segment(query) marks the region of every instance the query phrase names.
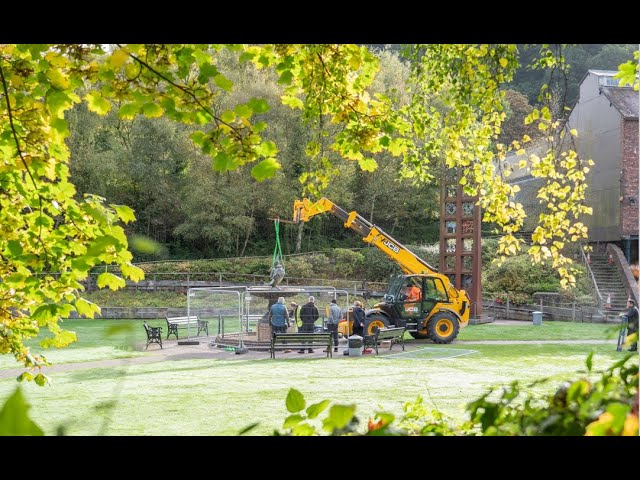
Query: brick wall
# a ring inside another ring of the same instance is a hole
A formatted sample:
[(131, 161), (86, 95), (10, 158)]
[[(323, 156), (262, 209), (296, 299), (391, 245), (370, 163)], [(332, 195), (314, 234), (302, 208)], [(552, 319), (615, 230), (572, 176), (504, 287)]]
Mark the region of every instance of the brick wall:
[(622, 159), (621, 198), (621, 234), (624, 238), (630, 235), (638, 235), (638, 226), (639, 216), (638, 216), (640, 201), (639, 195), (638, 156), (639, 140), (638, 131), (639, 125), (637, 120), (623, 120)]

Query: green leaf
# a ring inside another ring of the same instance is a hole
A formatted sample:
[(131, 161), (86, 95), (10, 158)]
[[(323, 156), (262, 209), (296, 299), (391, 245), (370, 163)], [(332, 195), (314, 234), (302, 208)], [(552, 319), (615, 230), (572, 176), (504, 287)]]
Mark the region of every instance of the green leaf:
[(239, 104), (234, 109), (238, 116), (242, 118), (250, 118), (253, 113), (252, 109), (248, 105), (240, 104)]
[(330, 405), (330, 400), (324, 400), (320, 402), (310, 405), (306, 410), (308, 418), (312, 419), (315, 418)]
[(299, 414), (294, 414), (289, 416), (285, 419), (285, 420), (283, 424), (283, 428), (288, 429), (288, 428), (292, 428), (304, 420), (304, 417)]
[(118, 289), (126, 286), (126, 282), (121, 278), (115, 275), (108, 272), (103, 272), (98, 276), (97, 281), (97, 286), (100, 288), (108, 287), (114, 291)]
[(44, 348), (48, 348), (53, 347), (60, 348), (65, 347), (74, 342), (77, 341), (77, 335), (72, 331), (62, 330), (53, 337), (49, 337), (45, 338), (38, 343)]
[(59, 91), (54, 90), (48, 93), (46, 102), (49, 110), (52, 116), (57, 117), (62, 117), (63, 112), (69, 108), (73, 105), (73, 101), (66, 93)]
[(128, 263), (122, 263), (120, 266), (123, 275), (133, 281), (137, 282), (144, 279), (144, 272), (142, 269), (127, 262)]
[(9, 240), (7, 243), (7, 249), (10, 255), (16, 257), (21, 255), (23, 251), (20, 241), (16, 240)]
[(207, 82), (209, 78), (214, 77), (218, 74), (218, 70), (217, 70), (216, 66), (208, 62), (204, 62), (200, 67), (200, 74), (198, 80), (202, 83)]
[(216, 74), (213, 78), (216, 85), (223, 90), (230, 92), (231, 91), (233, 86), (233, 82), (225, 77), (225, 76), (221, 74)]
[(196, 131), (192, 133), (190, 137), (194, 144), (198, 146), (202, 146), (204, 143), (206, 139), (206, 135), (204, 132), (200, 131)]
[(87, 250), (87, 255), (97, 257), (101, 255), (107, 251), (111, 247), (116, 248), (114, 247), (120, 246), (120, 242), (114, 237), (110, 235), (105, 235), (95, 238), (90, 245)]
[(299, 412), (304, 409), (306, 405), (303, 394), (299, 391), (293, 388), (290, 388), (286, 400), (286, 406), (287, 410), (291, 413), (295, 413)]
[(15, 379), (19, 382), (27, 381), (31, 381), (33, 380), (33, 376), (31, 373), (27, 372), (23, 372)]
[(110, 111), (111, 107), (111, 103), (107, 100), (103, 98), (99, 92), (93, 91), (85, 96), (89, 110), (96, 113), (100, 115), (104, 115)]
[(239, 436), (243, 435), (249, 432), (255, 428), (259, 425), (259, 422), (255, 422), (240, 430), (237, 434)]
[(283, 104), (295, 109), (296, 108), (303, 109), (304, 105), (304, 104), (300, 98), (294, 96), (284, 95), (281, 98)]
[(229, 124), (235, 121), (236, 116), (235, 112), (234, 112), (230, 110), (226, 110), (226, 111), (222, 113), (221, 117), (220, 117), (222, 121), (228, 124)]
[(308, 157), (313, 158), (319, 154), (321, 149), (320, 143), (315, 141), (309, 141), (306, 146), (305, 149), (305, 153)]
[(40, 306), (31, 314), (31, 318), (37, 321), (39, 325), (44, 325), (52, 320), (57, 317), (58, 310), (58, 306), (55, 304), (46, 304)]
[(372, 172), (376, 170), (378, 166), (377, 162), (373, 159), (369, 158), (363, 158), (357, 161), (360, 167), (363, 171), (367, 171)]
[(391, 140), (389, 144), (389, 152), (394, 156), (398, 156), (407, 151), (407, 146), (405, 140), (401, 138), (396, 138)]
[(314, 427), (305, 422), (303, 422), (293, 427), (292, 432), (294, 435), (299, 436), (311, 436), (317, 433)]
[(290, 84), (292, 80), (293, 76), (291, 71), (289, 70), (284, 70), (280, 75), (278, 82), (280, 84)]
[(164, 250), (161, 244), (150, 238), (143, 235), (135, 235), (128, 241), (132, 248), (141, 253), (150, 254), (159, 254)]
[(47, 377), (41, 373), (39, 373), (35, 376), (34, 380), (36, 384), (40, 386), (44, 386), (49, 383), (49, 381)]
[(76, 258), (71, 261), (71, 265), (74, 270), (77, 270), (82, 273), (87, 271), (94, 266), (96, 262), (96, 258), (92, 256), (82, 256)]
[(278, 153), (278, 149), (273, 141), (269, 141), (263, 142), (255, 148), (256, 153), (257, 153), (261, 156), (266, 157), (270, 157), (274, 156)]
[(267, 112), (270, 108), (269, 104), (264, 99), (252, 98), (247, 102), (249, 106), (253, 111), (254, 113), (259, 114)]
[(593, 363), (593, 357), (594, 353), (592, 350), (587, 357), (586, 360), (586, 366), (588, 371), (591, 372)]
[(611, 421), (611, 429), (617, 433), (621, 432), (624, 426), (626, 418), (631, 409), (629, 405), (622, 404), (622, 403), (615, 402), (607, 405), (607, 411), (613, 415), (613, 419)]
[(135, 214), (133, 210), (129, 206), (124, 205), (109, 204), (115, 210), (117, 215), (125, 224), (135, 220)]
[(123, 105), (119, 109), (118, 113), (120, 118), (127, 120), (134, 119), (139, 112), (141, 106), (137, 103), (128, 103)]
[(251, 169), (251, 174), (257, 181), (261, 182), (265, 180), (274, 176), (276, 171), (282, 168), (279, 162), (273, 158), (267, 158), (259, 163)]
[(154, 118), (161, 117), (164, 111), (162, 107), (155, 103), (145, 103), (142, 108), (142, 113), (146, 116), (150, 118)]
[(215, 157), (213, 161), (213, 170), (215, 171), (224, 172), (236, 169), (237, 165), (236, 159), (223, 152), (219, 152)]
[(335, 429), (341, 429), (347, 426), (354, 416), (356, 408), (356, 405), (332, 405), (330, 409), (328, 417), (323, 421), (323, 425), (326, 430), (331, 431)]
[(78, 298), (74, 305), (78, 314), (87, 318), (94, 318), (96, 313), (100, 313), (101, 309), (98, 305), (82, 298)]
[(41, 436), (45, 434), (40, 427), (28, 417), (28, 412), (30, 405), (26, 403), (19, 386), (12, 395), (8, 398), (0, 412), (0, 436)]
[(67, 121), (61, 118), (52, 118), (50, 122), (51, 127), (63, 138), (70, 136), (70, 132), (69, 130)]
[(567, 390), (567, 403), (574, 401), (578, 401), (580, 397), (586, 395), (590, 390), (590, 385), (587, 381), (583, 380), (580, 380), (573, 382)]

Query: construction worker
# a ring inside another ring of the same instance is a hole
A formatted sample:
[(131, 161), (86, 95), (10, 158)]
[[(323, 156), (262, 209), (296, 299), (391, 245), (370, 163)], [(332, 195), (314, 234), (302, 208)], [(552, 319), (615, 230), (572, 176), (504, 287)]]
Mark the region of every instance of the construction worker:
[(422, 291), (420, 287), (419, 287), (412, 281), (404, 290), (405, 302), (419, 302), (422, 298)]

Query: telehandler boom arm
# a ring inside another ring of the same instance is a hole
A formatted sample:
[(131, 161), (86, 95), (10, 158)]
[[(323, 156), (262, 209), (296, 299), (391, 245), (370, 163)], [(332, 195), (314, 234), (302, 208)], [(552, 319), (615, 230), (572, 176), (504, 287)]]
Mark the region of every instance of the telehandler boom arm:
[(362, 236), (363, 241), (374, 245), (399, 264), (405, 274), (429, 274), (440, 275), (433, 267), (405, 247), (399, 242), (376, 226), (369, 222), (355, 211), (348, 212), (324, 197), (313, 204), (309, 199), (295, 200), (294, 205), (293, 219), (295, 223), (309, 221), (313, 216), (327, 212), (331, 212), (337, 217), (344, 221), (344, 228), (350, 228)]

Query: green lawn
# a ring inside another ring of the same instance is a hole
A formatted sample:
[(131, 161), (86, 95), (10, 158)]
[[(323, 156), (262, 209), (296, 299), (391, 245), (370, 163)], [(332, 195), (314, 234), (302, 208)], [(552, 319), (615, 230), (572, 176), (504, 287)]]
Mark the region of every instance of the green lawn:
[(617, 326), (610, 324), (584, 323), (543, 321), (542, 325), (534, 325), (530, 322), (521, 322), (521, 324), (514, 324), (504, 325), (491, 323), (478, 325), (469, 325), (461, 330), (458, 336), (458, 340), (596, 340), (617, 338), (618, 333)]
[[(43, 353), (48, 360), (55, 364), (101, 360), (106, 359), (131, 357), (145, 355), (145, 352), (135, 351), (134, 344), (146, 342), (146, 335), (142, 326), (143, 320), (99, 320), (72, 319), (61, 322), (63, 328), (77, 332), (78, 341), (63, 349), (42, 350), (38, 345), (39, 338), (28, 342), (34, 352)], [(487, 340), (592, 340), (617, 338), (617, 330), (612, 325), (559, 322), (546, 322), (539, 326), (534, 326), (524, 321), (522, 325), (497, 325), (493, 324), (471, 325), (461, 330), (458, 339), (462, 341)], [(12, 357), (3, 354), (0, 358), (0, 370), (19, 367)], [(148, 321), (149, 325), (163, 327), (163, 338), (166, 338), (166, 321), (162, 319)], [(238, 331), (238, 325), (228, 321), (226, 332)], [(217, 324), (213, 322), (209, 324), (211, 335), (217, 330)], [(187, 333), (184, 329), (180, 329), (181, 337)], [(412, 341), (411, 337), (407, 334), (407, 341)]]
[[(464, 405), (486, 391), (490, 385), (506, 384), (516, 379), (526, 382), (549, 376), (552, 381), (529, 388), (539, 393), (554, 388), (561, 380), (583, 375), (585, 357), (593, 350), (595, 370), (604, 369), (623, 356), (610, 344), (569, 344), (494, 345), (478, 344), (436, 345), (425, 343), (409, 354), (403, 354), (396, 346), (392, 357), (367, 356), (359, 358), (337, 356), (332, 359), (313, 359), (289, 356), (275, 360), (245, 360), (235, 357), (216, 359), (173, 360), (114, 368), (96, 368), (51, 374), (52, 385), (43, 388), (32, 384), (23, 384), (25, 396), (32, 406), (31, 417), (51, 435), (62, 424), (69, 435), (233, 435), (256, 420), (261, 423), (251, 434), (267, 434), (280, 426), (286, 415), (284, 401), (289, 387), (299, 388), (309, 403), (330, 399), (343, 403), (357, 403), (360, 414), (365, 417), (380, 408), (400, 413), (404, 402), (420, 396), (449, 415), (464, 418)], [(73, 320), (64, 323), (78, 332), (79, 342), (71, 348), (58, 352), (65, 361), (76, 361), (108, 355), (107, 347), (115, 354), (146, 354), (125, 349), (128, 341), (144, 339), (140, 321)], [(563, 338), (563, 331), (572, 338), (602, 339), (608, 327), (601, 325), (558, 323), (547, 323), (540, 327), (485, 325), (468, 327), (459, 338), (470, 340), (493, 339), (497, 332), (502, 340)], [(0, 383), (0, 398), (6, 398), (16, 387), (15, 379), (2, 379)], [(104, 340), (108, 327), (115, 325), (134, 324), (133, 332), (120, 331)], [(434, 359), (433, 351), (439, 349), (448, 352), (449, 358)]]

